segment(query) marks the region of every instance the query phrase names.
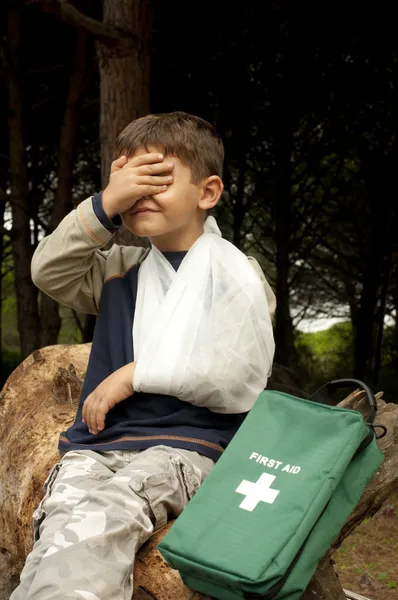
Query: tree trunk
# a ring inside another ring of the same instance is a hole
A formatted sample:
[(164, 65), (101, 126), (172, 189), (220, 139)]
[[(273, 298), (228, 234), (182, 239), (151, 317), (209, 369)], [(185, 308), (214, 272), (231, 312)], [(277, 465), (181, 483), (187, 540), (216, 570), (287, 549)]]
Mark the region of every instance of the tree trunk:
[[(35, 352), (20, 365), (8, 379), (3, 389), (0, 404), (0, 488), (2, 492), (2, 501), (0, 515), (0, 545), (5, 555), (10, 556), (15, 573), (19, 572), (32, 545), (31, 519), (33, 510), (37, 507), (43, 492), (42, 484), (52, 465), (59, 460), (57, 445), (59, 432), (69, 426), (74, 420), (90, 349), (88, 345), (50, 347)], [(378, 420), (388, 428), (388, 435), (379, 442), (385, 456), (385, 461), (347, 521), (333, 547), (331, 552), (366, 518), (373, 515), (396, 487), (398, 483), (398, 405), (379, 402)], [(176, 600), (197, 600), (204, 597), (183, 586), (177, 571), (171, 570), (157, 551), (157, 545), (168, 529), (164, 528), (153, 536), (139, 551), (135, 565), (135, 579), (134, 600), (147, 600), (172, 598)], [(339, 600), (343, 597), (341, 587), (336, 577), (328, 554), (321, 562), (302, 599)], [(344, 406), (360, 410), (359, 396), (352, 395), (351, 399), (344, 402)]]
[(234, 194), (233, 203), (231, 197), (232, 227), (232, 243), (243, 252), (244, 250), (244, 239), (242, 229), (246, 213), (245, 200), (245, 190), (246, 176), (247, 160), (246, 153), (247, 149), (246, 138), (242, 143), (242, 147), (238, 162), (238, 175), (236, 185), (236, 193)]
[[(129, 122), (149, 112), (151, 27), (150, 0), (103, 0), (103, 24), (111, 26), (131, 33), (131, 45), (114, 45), (101, 41), (97, 42), (100, 76), (100, 129), (101, 151), (101, 176), (103, 188), (108, 184), (111, 163), (115, 158), (115, 145), (118, 135)], [(147, 242), (135, 236), (124, 228), (115, 235), (115, 241), (127, 245), (148, 246)]]
[(295, 354), (293, 330), (293, 325), (290, 311), (289, 284), (290, 262), (289, 250), (291, 201), (289, 189), (278, 188), (280, 193), (275, 195), (275, 203), (274, 207), (275, 223), (276, 259), (277, 276), (276, 283), (276, 295), (277, 301), (275, 331), (275, 361), (285, 366), (294, 367), (295, 363)]
[(393, 257), (395, 264), (392, 272), (391, 283), (392, 283), (391, 288), (392, 303), (395, 311), (395, 325), (394, 330), (395, 334), (395, 338), (397, 342), (397, 348), (398, 346), (398, 247)]
[(387, 297), (393, 261), (392, 250), (388, 256), (384, 256), (383, 266), (381, 291), (377, 316), (376, 329), (376, 339), (373, 366), (373, 385), (377, 385), (379, 378), (382, 362), (382, 347), (384, 332), (384, 324), (386, 309)]
[(1, 228), (0, 233), (0, 386), (2, 386), (3, 380), (3, 372), (2, 349), (2, 292), (3, 270), (4, 243), (4, 235), (3, 231), (4, 223), (4, 216), (6, 204), (4, 200), (0, 200), (0, 224)]
[(8, 14), (8, 29), (7, 34), (10, 65), (8, 77), (8, 105), (9, 155), (11, 192), (10, 199), (12, 211), (12, 245), (14, 261), (18, 327), (21, 353), (22, 357), (26, 357), (39, 346), (40, 324), (38, 305), (38, 292), (31, 279), (30, 270), (32, 251), (29, 211), (27, 175), (25, 152), (23, 115), (23, 103), (20, 79), (21, 73), (20, 59), (21, 21), (21, 7), (16, 3), (10, 3)]
[(369, 367), (373, 352), (375, 329), (376, 310), (379, 273), (378, 269), (379, 264), (377, 255), (370, 255), (364, 275), (360, 303), (356, 321), (356, 333), (354, 343), (354, 377), (363, 380), (367, 380), (370, 371)]
[(276, 93), (275, 100), (275, 117), (273, 133), (273, 142), (275, 162), (274, 173), (274, 209), (277, 277), (275, 291), (277, 300), (275, 330), (275, 361), (285, 366), (294, 367), (296, 362), (293, 329), (293, 324), (290, 312), (290, 286), (289, 282), (290, 268), (290, 252), (292, 228), (292, 203), (291, 184), (292, 170), (291, 157), (294, 129), (291, 101), (291, 85), (292, 67), (288, 53), (288, 32), (282, 29), (280, 33), (281, 39), (281, 52), (283, 56), (281, 63), (281, 72), (275, 84)]
[(384, 275), (389, 277), (391, 266), (391, 261), (386, 259), (391, 252), (389, 240), (390, 213), (384, 203), (382, 197), (370, 198), (370, 224), (370, 242), (364, 268), (360, 303), (357, 315), (354, 345), (354, 377), (363, 380), (369, 380), (376, 350), (377, 324), (381, 319), (384, 324), (384, 316), (385, 304), (383, 308), (383, 315), (377, 315), (377, 309), (381, 295), (383, 276), (383, 270), (388, 269), (388, 273)]
[[(48, 233), (53, 232), (61, 221), (73, 208), (72, 192), (73, 182), (73, 173), (75, 161), (79, 116), (79, 104), (83, 92), (85, 80), (86, 64), (87, 36), (82, 30), (77, 30), (76, 35), (77, 36), (74, 57), (71, 63), (71, 72), (70, 76), (63, 122), (61, 127), (58, 157), (58, 184), (55, 196), (51, 219)], [(57, 344), (61, 323), (58, 303), (42, 292), (41, 297), (41, 334), (40, 347)]]
[(98, 41), (97, 47), (100, 75), (100, 130), (101, 152), (101, 170), (103, 187), (108, 183), (111, 162), (114, 160), (115, 144), (117, 137), (123, 128), (131, 121), (149, 112), (149, 92), (151, 25), (149, 0), (103, 0), (103, 23), (131, 33), (132, 41), (130, 46), (109, 44)]
[(83, 329), (82, 336), (82, 342), (84, 343), (88, 343), (92, 342), (93, 339), (96, 322), (96, 316), (94, 315), (89, 314), (85, 316)]

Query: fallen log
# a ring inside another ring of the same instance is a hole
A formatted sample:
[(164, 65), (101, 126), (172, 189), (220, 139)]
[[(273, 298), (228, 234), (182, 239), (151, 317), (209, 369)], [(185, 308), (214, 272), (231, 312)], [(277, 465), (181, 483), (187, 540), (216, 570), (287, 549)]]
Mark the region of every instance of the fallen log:
[[(58, 434), (73, 422), (75, 415), (89, 355), (90, 345), (59, 345), (45, 348), (35, 352), (22, 363), (9, 377), (0, 395), (0, 556), (7, 559), (6, 573), (0, 573), (0, 578), (7, 579), (10, 591), (18, 582), (17, 576), (32, 545), (31, 517), (42, 496), (42, 485), (50, 468), (59, 458), (57, 450)], [(362, 520), (374, 514), (397, 486), (398, 480), (398, 405), (388, 404), (380, 400), (378, 420), (388, 427), (388, 435), (379, 442), (386, 457), (385, 462), (368, 488), (328, 554), (321, 562), (302, 600), (345, 600), (346, 596), (333, 569), (332, 553)], [(141, 549), (136, 559), (134, 600), (204, 600), (204, 596), (194, 592), (184, 586), (177, 572), (169, 568), (157, 550), (157, 545), (169, 526), (154, 535)], [(287, 371), (276, 367), (270, 387), (294, 393), (298, 386)], [(345, 401), (345, 405), (362, 410), (361, 395), (353, 394)]]

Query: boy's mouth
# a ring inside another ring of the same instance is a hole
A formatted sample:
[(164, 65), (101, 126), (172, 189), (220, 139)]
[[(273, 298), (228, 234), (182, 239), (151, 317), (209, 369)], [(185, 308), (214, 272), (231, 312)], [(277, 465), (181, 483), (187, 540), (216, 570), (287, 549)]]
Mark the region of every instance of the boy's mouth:
[(150, 207), (146, 207), (144, 206), (136, 208), (128, 214), (133, 215), (145, 213), (152, 213), (159, 212), (159, 211)]

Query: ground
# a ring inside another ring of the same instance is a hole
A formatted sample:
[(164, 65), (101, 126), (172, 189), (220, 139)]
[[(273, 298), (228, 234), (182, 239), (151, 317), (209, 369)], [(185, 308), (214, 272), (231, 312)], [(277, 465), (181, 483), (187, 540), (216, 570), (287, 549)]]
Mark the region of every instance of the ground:
[(398, 493), (387, 501), (379, 512), (371, 519), (366, 520), (348, 537), (343, 545), (334, 556), (336, 563), (335, 567), (344, 588), (370, 598), (372, 600), (398, 600)]

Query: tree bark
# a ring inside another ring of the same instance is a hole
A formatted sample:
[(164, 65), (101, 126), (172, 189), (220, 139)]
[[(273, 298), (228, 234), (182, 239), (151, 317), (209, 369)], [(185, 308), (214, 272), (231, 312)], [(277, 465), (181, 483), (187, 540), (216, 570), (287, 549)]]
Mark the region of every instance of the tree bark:
[(378, 283), (379, 277), (379, 268), (378, 256), (370, 255), (364, 274), (360, 303), (356, 320), (356, 333), (354, 343), (354, 377), (363, 380), (367, 380), (370, 373), (370, 362), (372, 358), (373, 352), (375, 333), (375, 327)]
[[(63, 122), (61, 127), (58, 157), (58, 183), (48, 233), (52, 233), (61, 221), (73, 208), (72, 190), (73, 192), (73, 173), (75, 162), (79, 116), (79, 106), (85, 83), (87, 40), (85, 31), (77, 30), (77, 35), (74, 57), (71, 63), (71, 69)], [(61, 323), (58, 303), (42, 292), (41, 297), (41, 332), (40, 347), (57, 344)]]
[[(149, 107), (151, 28), (150, 0), (103, 0), (103, 25), (123, 30), (131, 36), (131, 44), (115, 45), (99, 40), (96, 47), (99, 61), (100, 81), (100, 130), (101, 152), (101, 176), (103, 189), (108, 183), (111, 163), (115, 158), (115, 144), (118, 135), (129, 122), (148, 113)], [(117, 243), (148, 247), (147, 241), (135, 236), (123, 227), (114, 238)]]
[(242, 233), (242, 228), (246, 212), (245, 201), (245, 189), (246, 177), (247, 159), (246, 155), (247, 149), (246, 138), (242, 143), (242, 148), (238, 162), (238, 168), (239, 170), (236, 185), (236, 192), (234, 195), (234, 202), (231, 202), (232, 222), (232, 243), (242, 251), (244, 251), (243, 245), (244, 243), (244, 239)]
[(21, 353), (22, 357), (26, 357), (39, 346), (40, 324), (38, 305), (38, 292), (31, 279), (30, 268), (32, 253), (31, 235), (28, 198), (29, 198), (26, 167), (23, 114), (23, 103), (21, 85), (20, 43), (21, 37), (21, 6), (17, 3), (10, 3), (8, 14), (8, 29), (7, 33), (9, 57), (10, 62), (8, 77), (8, 104), (9, 156), (11, 193), (10, 198), (12, 213), (12, 245), (14, 261), (18, 327)]
[(135, 41), (128, 46), (115, 45), (102, 41), (97, 41), (96, 45), (99, 63), (100, 79), (100, 131), (101, 153), (101, 170), (103, 186), (107, 185), (110, 172), (110, 166), (115, 157), (115, 143), (118, 135), (129, 122), (149, 112), (150, 56), (151, 30), (150, 5), (149, 0), (103, 0), (103, 25), (127, 31)]
[(97, 316), (88, 314), (89, 315), (85, 315), (83, 328), (82, 335), (82, 342), (84, 343), (88, 343), (92, 342), (93, 339), (96, 322), (96, 317)]
[(277, 278), (275, 291), (277, 300), (275, 330), (275, 361), (289, 367), (294, 367), (296, 362), (293, 329), (293, 324), (290, 312), (290, 285), (289, 281), (290, 269), (290, 252), (292, 228), (292, 201), (291, 184), (292, 170), (291, 157), (294, 129), (292, 107), (288, 104), (291, 97), (291, 83), (292, 67), (288, 53), (288, 32), (282, 28), (280, 33), (281, 39), (280, 45), (283, 58), (280, 63), (281, 71), (275, 83), (276, 92), (275, 101), (275, 125), (273, 131), (273, 142), (275, 162), (274, 181), (274, 210)]
[(384, 257), (382, 273), (382, 282), (379, 303), (376, 320), (376, 338), (373, 362), (373, 386), (378, 384), (380, 372), (382, 364), (382, 345), (384, 333), (384, 323), (386, 311), (387, 295), (390, 281), (390, 277), (392, 269), (393, 261), (392, 250), (388, 255)]
[(395, 338), (397, 341), (397, 348), (398, 346), (398, 246), (395, 253), (393, 256), (393, 260), (395, 263), (392, 273), (391, 282), (392, 283), (391, 288), (392, 303), (395, 311), (395, 326), (394, 328)]
[(376, 351), (377, 341), (377, 330), (378, 322), (384, 323), (385, 304), (382, 308), (383, 314), (377, 314), (378, 305), (381, 298), (384, 279), (389, 277), (392, 264), (389, 256), (392, 250), (389, 238), (389, 231), (391, 214), (383, 198), (374, 196), (370, 200), (370, 213), (369, 217), (370, 239), (363, 275), (361, 296), (356, 321), (356, 326), (354, 344), (354, 375), (357, 379), (366, 380), (370, 379)]
[(4, 234), (3, 230), (4, 224), (4, 218), (6, 203), (0, 199), (0, 223), (1, 227), (0, 234), (0, 385), (2, 385), (3, 379), (3, 369), (2, 346), (2, 292), (3, 270), (4, 244)]
[(391, 202), (391, 190), (395, 184), (396, 176), (396, 162), (398, 147), (395, 142), (388, 152), (374, 149), (362, 156), (362, 167), (367, 189), (367, 204), (363, 213), (365, 219), (363, 227), (368, 240), (365, 253), (361, 296), (355, 340), (355, 368), (354, 373), (357, 378), (372, 380), (377, 380), (380, 363), (380, 353), (384, 328), (384, 320), (386, 309), (386, 299), (388, 291), (391, 273), (394, 266), (394, 248), (396, 248), (396, 233), (398, 225), (398, 213), (394, 202)]
[[(291, 204), (290, 191), (284, 184), (283, 187), (279, 187), (279, 193), (275, 195), (274, 213), (275, 217), (276, 264), (277, 273), (276, 284), (276, 295), (277, 301), (275, 331), (275, 361), (283, 365), (291, 367), (295, 367), (295, 354), (293, 330), (293, 325), (290, 311), (289, 284), (290, 262), (289, 250), (290, 230), (290, 222)], [(284, 177), (288, 177), (287, 172)]]

